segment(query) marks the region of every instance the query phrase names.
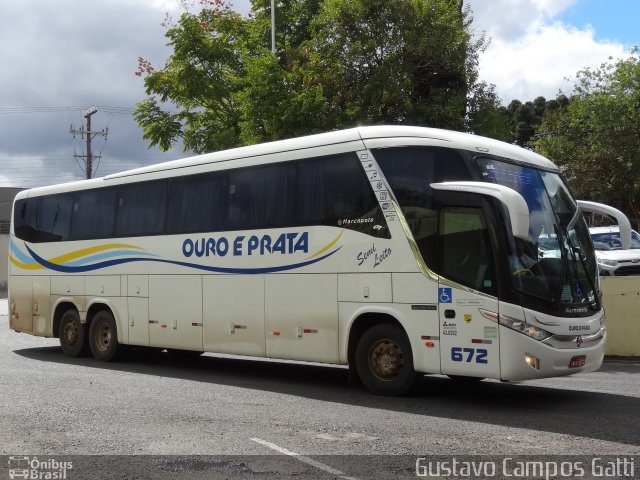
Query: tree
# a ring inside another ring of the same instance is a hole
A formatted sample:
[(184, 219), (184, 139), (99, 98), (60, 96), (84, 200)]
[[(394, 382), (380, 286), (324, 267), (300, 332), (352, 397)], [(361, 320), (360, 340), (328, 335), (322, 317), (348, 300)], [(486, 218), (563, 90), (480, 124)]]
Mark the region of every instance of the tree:
[(500, 99), (495, 91), (495, 86), (487, 84), (486, 82), (479, 82), (472, 89), (468, 97), (467, 124), (466, 130), (472, 133), (508, 142), (512, 142), (514, 129), (513, 120), (508, 108), (501, 105)]
[(562, 167), (576, 197), (611, 204), (621, 209), (632, 218), (640, 218), (640, 60), (635, 49), (628, 58), (616, 61), (610, 60), (595, 69), (586, 69), (577, 73), (572, 97), (567, 101), (561, 99), (559, 108), (547, 112), (542, 123), (538, 140), (534, 142), (535, 149), (552, 159)]
[(468, 10), (461, 10), (459, 1), (443, 0), (325, 0), (319, 14), (312, 22), (313, 34), (310, 45), (318, 55), (317, 73), (332, 72), (326, 83), (329, 104), (337, 127), (351, 126), (355, 123), (398, 123), (425, 124), (436, 127), (463, 129), (466, 110), (466, 97), (478, 50), (484, 40), (478, 45), (471, 42), (467, 24)]
[[(146, 74), (145, 85), (149, 97), (137, 105), (133, 116), (143, 129), (143, 137), (150, 141), (151, 146), (157, 145), (164, 150), (171, 148), (178, 138), (182, 138), (185, 150), (200, 152), (229, 148), (239, 144), (241, 114), (234, 97), (242, 90), (246, 59), (249, 53), (256, 50), (257, 40), (246, 26), (248, 21), (222, 4), (212, 8), (204, 8), (198, 13), (184, 13), (176, 24), (167, 29), (166, 36), (173, 51), (163, 69), (155, 70), (141, 59), (138, 74)], [(179, 110), (173, 113), (163, 110), (159, 102), (172, 104)]]
[(186, 10), (176, 24), (169, 27), (166, 34), (173, 51), (163, 69), (155, 70), (141, 57), (138, 74), (145, 77), (146, 99), (137, 105), (134, 114), (151, 146), (168, 149), (181, 137), (186, 149), (197, 153), (362, 124), (405, 123), (457, 129), (465, 128), (468, 91), (476, 84), (478, 53), (486, 44), (484, 37), (472, 41), (470, 33), (471, 12), (457, 0), (277, 0), (277, 54), (270, 53), (270, 0), (252, 0), (252, 17), (244, 18), (235, 13), (221, 0), (199, 0), (205, 7), (196, 12)]

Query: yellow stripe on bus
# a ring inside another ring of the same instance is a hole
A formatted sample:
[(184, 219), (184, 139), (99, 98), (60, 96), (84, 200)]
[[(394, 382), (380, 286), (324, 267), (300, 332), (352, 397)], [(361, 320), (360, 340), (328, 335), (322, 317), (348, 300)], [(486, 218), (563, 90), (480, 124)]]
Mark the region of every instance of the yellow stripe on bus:
[(41, 265), (36, 263), (30, 264), (26, 264), (19, 261), (12, 256), (10, 254), (9, 258), (10, 262), (17, 267), (26, 270), (35, 270), (42, 269), (45, 268)]
[(82, 249), (48, 260), (52, 263), (57, 265), (61, 265), (69, 261), (94, 253), (112, 249), (121, 248), (130, 248), (139, 250), (143, 250), (143, 248), (128, 244), (108, 244)]
[(306, 258), (310, 259), (316, 257), (320, 255), (328, 250), (333, 247), (340, 238), (343, 235), (344, 231), (341, 231), (337, 237), (327, 245), (323, 248), (314, 254)]

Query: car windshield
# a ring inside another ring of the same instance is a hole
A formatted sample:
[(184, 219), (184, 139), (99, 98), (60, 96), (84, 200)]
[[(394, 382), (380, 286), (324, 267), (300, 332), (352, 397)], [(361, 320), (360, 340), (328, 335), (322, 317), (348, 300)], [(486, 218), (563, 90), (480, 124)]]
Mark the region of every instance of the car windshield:
[(589, 314), (593, 308), (598, 308), (596, 291), (597, 273), (595, 254), (587, 226), (567, 188), (558, 174), (537, 169), (527, 166), (513, 164), (489, 158), (478, 159), (483, 180), (512, 188), (522, 195), (528, 205), (530, 222), (528, 240), (512, 237), (510, 241), (510, 264), (512, 287), (519, 292), (551, 302), (554, 310), (568, 316)]
[[(619, 231), (610, 231), (606, 232), (592, 232), (591, 236), (596, 250), (618, 250), (622, 249), (622, 245)], [(640, 235), (635, 231), (631, 231), (631, 249), (640, 249)]]

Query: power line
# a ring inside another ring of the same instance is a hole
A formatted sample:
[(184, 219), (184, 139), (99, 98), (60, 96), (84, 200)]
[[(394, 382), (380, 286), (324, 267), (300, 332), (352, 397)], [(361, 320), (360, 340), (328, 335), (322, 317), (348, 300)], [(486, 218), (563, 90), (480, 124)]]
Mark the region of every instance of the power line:
[[(0, 107), (0, 115), (17, 114), (53, 113), (79, 111), (86, 111), (93, 106), (27, 106), (25, 107)], [(103, 105), (97, 105), (94, 107), (108, 113), (124, 115), (131, 115), (135, 109), (131, 107), (111, 106)]]

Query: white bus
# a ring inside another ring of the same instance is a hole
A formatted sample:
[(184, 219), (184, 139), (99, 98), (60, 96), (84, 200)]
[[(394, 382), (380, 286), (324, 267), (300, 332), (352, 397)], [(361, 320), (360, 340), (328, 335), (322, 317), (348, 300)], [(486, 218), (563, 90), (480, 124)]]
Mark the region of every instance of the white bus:
[(522, 380), (592, 371), (602, 365), (606, 333), (593, 245), (579, 209), (552, 162), (532, 152), (497, 141), (461, 133), (417, 127), (381, 126), (357, 128), (207, 154), (73, 183), (32, 189), (19, 193), (15, 201), (10, 234), (10, 326), (14, 331), (59, 338), (64, 354), (74, 357), (90, 351), (97, 360), (110, 361), (126, 346), (154, 347), (177, 352), (209, 352), (349, 365), (351, 374), (376, 394), (404, 394), (421, 374), (442, 374), (457, 377)]

